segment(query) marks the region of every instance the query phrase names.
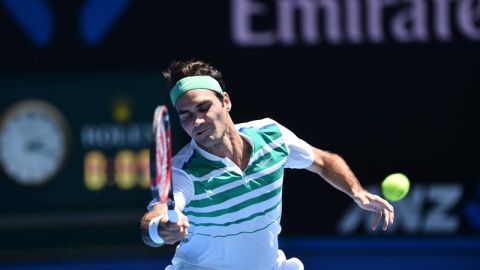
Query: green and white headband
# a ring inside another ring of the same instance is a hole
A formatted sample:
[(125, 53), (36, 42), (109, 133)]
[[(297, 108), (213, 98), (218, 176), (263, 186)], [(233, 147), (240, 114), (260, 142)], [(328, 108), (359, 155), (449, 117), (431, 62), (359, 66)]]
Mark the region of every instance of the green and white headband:
[(223, 90), (217, 80), (209, 76), (190, 76), (180, 79), (174, 86), (171, 90), (170, 95), (172, 103), (175, 106), (176, 101), (180, 95), (190, 90), (197, 89), (207, 89), (223, 94)]

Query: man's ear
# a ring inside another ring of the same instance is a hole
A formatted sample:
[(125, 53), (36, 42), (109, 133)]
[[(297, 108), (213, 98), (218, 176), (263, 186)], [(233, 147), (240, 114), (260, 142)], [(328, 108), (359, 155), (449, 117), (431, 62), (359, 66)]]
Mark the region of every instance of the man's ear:
[(225, 92), (223, 95), (223, 101), (227, 109), (227, 111), (230, 111), (232, 107), (232, 104), (230, 99), (228, 93)]

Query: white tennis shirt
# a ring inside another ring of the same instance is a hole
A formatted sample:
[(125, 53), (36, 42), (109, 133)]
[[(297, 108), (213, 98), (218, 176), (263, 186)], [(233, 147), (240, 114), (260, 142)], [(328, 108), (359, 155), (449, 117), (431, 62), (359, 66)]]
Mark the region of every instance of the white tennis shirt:
[[(314, 158), (311, 146), (274, 120), (268, 118), (235, 125), (241, 136), (251, 144), (252, 151), (248, 165), (243, 171), (229, 159), (213, 155), (200, 148), (193, 139), (173, 158), (172, 180), (176, 205), (188, 218), (191, 226), (187, 238), (181, 241), (177, 247), (176, 252), (169, 270), (203, 269), (220, 270), (268, 270), (277, 268), (278, 246), (278, 235), (281, 230), (282, 189), (284, 168), (305, 168), (311, 165)], [(152, 201), (148, 206), (149, 210), (157, 202)]]

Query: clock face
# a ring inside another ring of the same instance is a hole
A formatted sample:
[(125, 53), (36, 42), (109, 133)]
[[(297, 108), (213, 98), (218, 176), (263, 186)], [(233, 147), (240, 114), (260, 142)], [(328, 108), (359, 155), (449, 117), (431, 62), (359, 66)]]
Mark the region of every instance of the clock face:
[(68, 134), (65, 121), (59, 112), (53, 107), (47, 103), (40, 101), (26, 101), (17, 104), (10, 108), (6, 113), (0, 124), (0, 163), (1, 167), (6, 174), (15, 181), (20, 184), (30, 186), (35, 186), (44, 183), (52, 178), (61, 168), (67, 155)]

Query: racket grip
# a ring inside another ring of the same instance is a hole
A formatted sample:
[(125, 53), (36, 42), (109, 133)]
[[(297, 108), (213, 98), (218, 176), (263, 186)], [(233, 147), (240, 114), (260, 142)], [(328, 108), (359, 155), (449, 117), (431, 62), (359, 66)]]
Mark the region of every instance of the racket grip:
[(169, 222), (175, 223), (178, 222), (179, 219), (178, 214), (176, 210), (168, 210), (168, 214)]

